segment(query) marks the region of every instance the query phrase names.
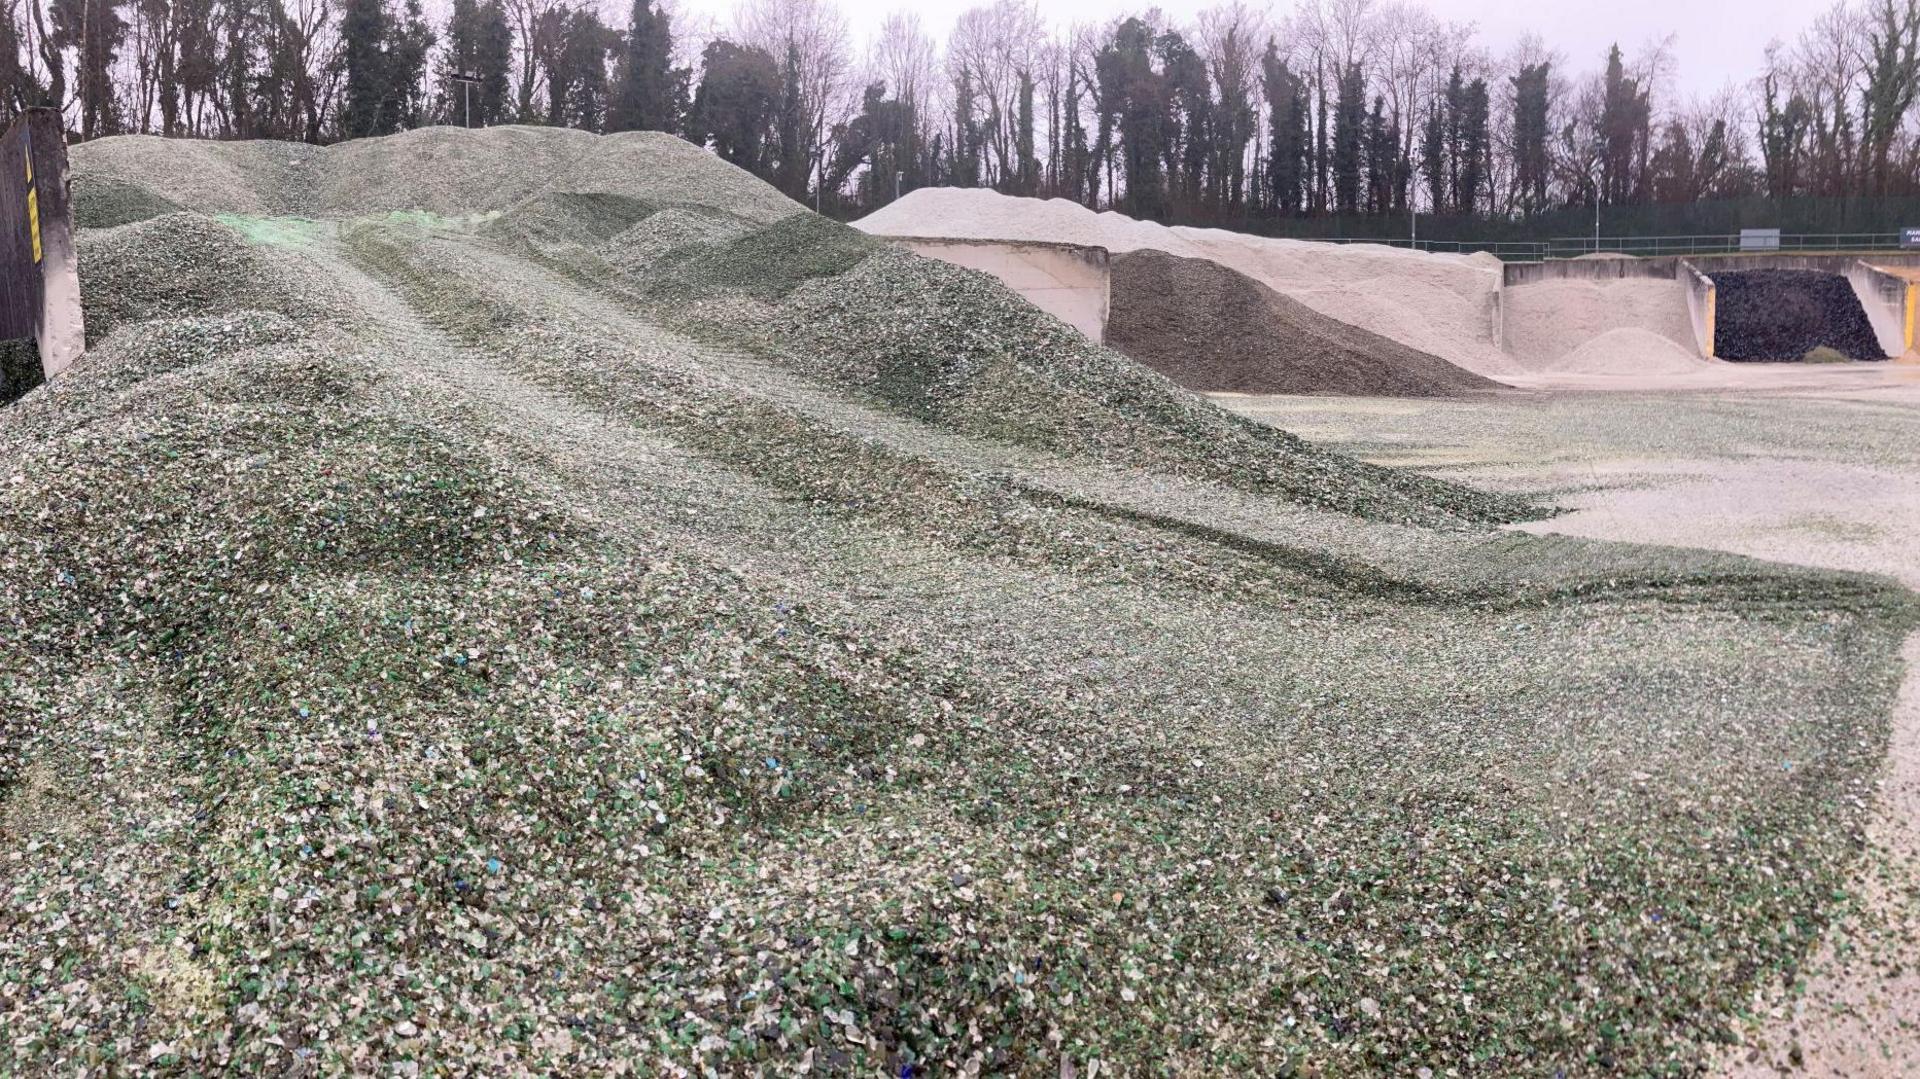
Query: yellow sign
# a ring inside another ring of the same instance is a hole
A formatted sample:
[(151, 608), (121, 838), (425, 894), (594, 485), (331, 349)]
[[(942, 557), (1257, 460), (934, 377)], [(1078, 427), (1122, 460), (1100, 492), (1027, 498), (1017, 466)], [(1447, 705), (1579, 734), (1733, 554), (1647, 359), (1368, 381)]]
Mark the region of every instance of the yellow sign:
[(42, 261), (42, 250), (40, 226), (37, 203), (37, 189), (30, 189), (28, 193), (27, 202), (33, 261), (37, 264)]

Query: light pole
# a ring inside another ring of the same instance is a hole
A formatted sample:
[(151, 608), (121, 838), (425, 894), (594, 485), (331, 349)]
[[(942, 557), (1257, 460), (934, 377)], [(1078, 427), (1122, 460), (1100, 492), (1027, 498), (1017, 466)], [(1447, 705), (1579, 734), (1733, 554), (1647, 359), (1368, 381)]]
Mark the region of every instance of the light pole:
[(480, 79), (477, 75), (460, 72), (450, 72), (447, 76), (448, 80), (462, 85), (463, 91), (463, 127), (471, 127), (471, 111), (470, 94), (472, 86), (478, 83)]
[(1601, 195), (1602, 157), (1605, 147), (1604, 140), (1596, 135), (1593, 145), (1594, 173), (1594, 228), (1593, 251), (1597, 254), (1600, 249), (1601, 211)]

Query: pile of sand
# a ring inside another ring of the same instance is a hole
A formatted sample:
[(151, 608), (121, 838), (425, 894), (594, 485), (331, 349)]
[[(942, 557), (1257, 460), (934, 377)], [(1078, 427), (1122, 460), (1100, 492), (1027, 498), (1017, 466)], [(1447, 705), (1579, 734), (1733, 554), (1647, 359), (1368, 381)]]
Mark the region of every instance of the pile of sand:
[(1551, 280), (1511, 287), (1503, 293), (1505, 338), (1508, 352), (1523, 370), (1617, 374), (1649, 374), (1672, 370), (1682, 359), (1697, 369), (1696, 348), (1683, 288), (1675, 281), (1647, 278), (1597, 280)]
[(1508, 368), (1492, 337), (1492, 308), (1501, 282), (1500, 263), (1490, 255), (1436, 255), (1373, 244), (1348, 245), (1260, 237), (1223, 230), (1165, 226), (1112, 212), (1098, 213), (1065, 199), (1038, 200), (973, 189), (925, 188), (913, 192), (855, 224), (875, 235), (1050, 241), (1104, 247), (1116, 254), (1139, 250), (1156, 250), (1183, 257), (1208, 259), (1246, 275), (1316, 311), (1480, 374), (1496, 374)]
[(1107, 344), (1193, 390), (1222, 392), (1442, 397), (1495, 388), (1499, 384), (1389, 339), (1323, 315), (1241, 273), (1205, 259), (1179, 257), (1156, 251), (1135, 251), (1112, 260), (1112, 312), (1107, 329)]
[(1548, 364), (1544, 369), (1555, 373), (1589, 375), (1679, 375), (1700, 373), (1712, 365), (1692, 351), (1667, 337), (1644, 328), (1628, 326), (1609, 330), (1592, 338)]

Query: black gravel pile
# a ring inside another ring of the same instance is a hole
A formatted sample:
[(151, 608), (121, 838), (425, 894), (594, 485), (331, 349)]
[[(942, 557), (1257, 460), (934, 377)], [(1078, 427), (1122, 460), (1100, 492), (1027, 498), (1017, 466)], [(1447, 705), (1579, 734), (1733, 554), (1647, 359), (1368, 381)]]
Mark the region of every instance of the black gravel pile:
[(35, 343), (31, 340), (0, 342), (0, 406), (12, 402), (42, 383), (42, 368)]
[(1713, 274), (1717, 292), (1715, 356), (1732, 361), (1798, 361), (1814, 348), (1828, 347), (1854, 360), (1886, 360), (1865, 311), (1845, 278), (1836, 274), (1797, 270), (1759, 270)]

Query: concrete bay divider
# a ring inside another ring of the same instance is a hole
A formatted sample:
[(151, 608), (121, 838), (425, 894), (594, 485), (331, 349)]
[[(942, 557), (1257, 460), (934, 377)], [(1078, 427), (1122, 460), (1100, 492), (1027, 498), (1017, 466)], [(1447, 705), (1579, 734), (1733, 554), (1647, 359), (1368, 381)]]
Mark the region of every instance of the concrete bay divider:
[(1678, 282), (1685, 291), (1689, 315), (1698, 349), (1703, 357), (1711, 359), (1715, 354), (1717, 291), (1712, 279), (1687, 262), (1681, 261), (1675, 267)]
[(1907, 276), (1890, 272), (1859, 259), (1847, 272), (1848, 280), (1866, 312), (1883, 351), (1890, 357), (1897, 358), (1913, 350), (1916, 290), (1920, 285)]
[(1111, 303), (1111, 276), (1109, 252), (1102, 247), (1046, 242), (889, 236), (885, 238), (923, 256), (991, 274), (1030, 302), (1079, 330), (1095, 343), (1103, 343)]

